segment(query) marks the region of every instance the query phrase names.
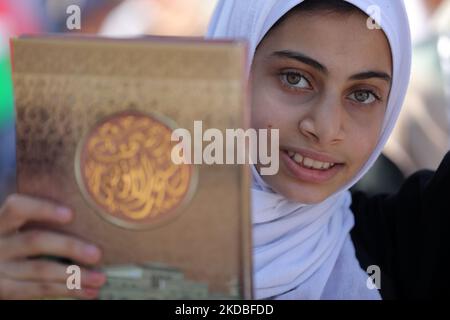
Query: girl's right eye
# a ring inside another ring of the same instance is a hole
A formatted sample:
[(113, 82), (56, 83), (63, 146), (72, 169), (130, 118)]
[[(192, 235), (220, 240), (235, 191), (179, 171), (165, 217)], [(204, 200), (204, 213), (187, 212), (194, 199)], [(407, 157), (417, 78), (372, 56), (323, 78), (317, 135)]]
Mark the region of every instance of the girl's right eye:
[(312, 89), (312, 87), (309, 81), (301, 74), (297, 72), (289, 71), (285, 72), (280, 73), (280, 78), (282, 82), (282, 84), (288, 87), (288, 88), (297, 89)]

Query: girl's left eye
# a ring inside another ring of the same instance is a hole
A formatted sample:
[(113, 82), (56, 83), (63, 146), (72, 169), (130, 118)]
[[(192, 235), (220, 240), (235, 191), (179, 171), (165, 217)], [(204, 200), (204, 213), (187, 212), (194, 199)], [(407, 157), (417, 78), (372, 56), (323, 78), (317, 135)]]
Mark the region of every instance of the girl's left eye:
[(380, 98), (375, 94), (371, 91), (367, 90), (358, 90), (360, 91), (356, 91), (349, 95), (349, 98), (357, 102), (358, 103), (369, 104), (375, 102), (376, 100), (380, 100)]
[(310, 83), (302, 74), (294, 72), (285, 72), (280, 74), (281, 82), (282, 80), (283, 84), (289, 87), (303, 89), (308, 89), (312, 88)]

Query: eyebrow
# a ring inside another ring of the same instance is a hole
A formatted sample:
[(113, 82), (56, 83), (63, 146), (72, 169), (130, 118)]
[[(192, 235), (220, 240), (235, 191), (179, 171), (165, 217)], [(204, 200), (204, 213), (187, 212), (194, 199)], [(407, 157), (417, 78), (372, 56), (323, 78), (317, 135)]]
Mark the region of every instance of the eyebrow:
[[(316, 60), (302, 53), (294, 51), (288, 50), (283, 50), (279, 51), (275, 51), (270, 55), (275, 57), (292, 59), (308, 65), (321, 72), (321, 73), (328, 74), (329, 72), (327, 68), (322, 64)], [(390, 83), (392, 79), (390, 75), (384, 72), (380, 71), (366, 71), (351, 76), (349, 79), (352, 80), (364, 80), (372, 78), (379, 78), (386, 81)]]
[(379, 78), (386, 81), (390, 83), (392, 81), (391, 76), (390, 77), (387, 73), (378, 71), (369, 71), (360, 73), (354, 75), (349, 78), (351, 80), (364, 80), (372, 78)]
[(328, 70), (324, 65), (312, 58), (302, 53), (289, 50), (283, 50), (281, 51), (277, 51), (273, 52), (271, 56), (273, 56), (283, 58), (287, 58), (295, 60), (311, 66), (312, 67), (325, 74), (328, 74)]

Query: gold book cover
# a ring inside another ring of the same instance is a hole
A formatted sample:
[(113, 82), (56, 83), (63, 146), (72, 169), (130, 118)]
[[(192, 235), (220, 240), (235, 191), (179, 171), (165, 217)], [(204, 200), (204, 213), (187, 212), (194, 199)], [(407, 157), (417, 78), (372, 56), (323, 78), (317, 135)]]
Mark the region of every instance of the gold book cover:
[[(173, 159), (174, 149), (186, 136), (177, 140), (172, 137), (175, 129), (185, 128), (192, 137), (193, 155), (207, 145), (201, 132), (213, 127), (223, 133), (230, 128), (248, 128), (247, 92), (245, 72), (246, 46), (244, 42), (162, 37), (150, 37), (131, 39), (110, 39), (93, 37), (25, 36), (11, 40), (15, 99), (17, 158), (17, 192), (45, 198), (71, 207), (76, 214), (74, 222), (58, 231), (75, 234), (98, 245), (103, 253), (100, 267), (105, 270), (108, 280), (100, 295), (100, 299), (251, 299), (251, 257), (249, 171), (248, 165), (207, 163), (200, 159), (178, 162)], [(190, 152), (183, 150), (178, 154), (184, 161)]]

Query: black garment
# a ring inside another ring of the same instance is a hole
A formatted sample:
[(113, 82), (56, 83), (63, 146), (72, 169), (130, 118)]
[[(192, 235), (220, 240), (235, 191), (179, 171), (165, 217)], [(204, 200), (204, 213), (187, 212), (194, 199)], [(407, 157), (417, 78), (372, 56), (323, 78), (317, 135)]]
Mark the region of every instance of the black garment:
[(406, 180), (399, 191), (393, 195), (380, 195), (369, 197), (361, 192), (354, 192), (353, 197), (353, 202), (351, 207), (355, 216), (355, 225), (351, 233), (357, 256), (361, 266), (365, 271), (369, 265), (378, 265), (381, 270), (381, 294), (384, 299), (405, 299), (450, 297), (450, 153), (449, 151), (436, 172), (425, 170), (417, 172)]
[(396, 193), (405, 181), (405, 177), (398, 167), (387, 157), (382, 153), (375, 162), (373, 166), (369, 170), (351, 189), (352, 193), (359, 191), (363, 192), (369, 196), (373, 196), (382, 193)]

